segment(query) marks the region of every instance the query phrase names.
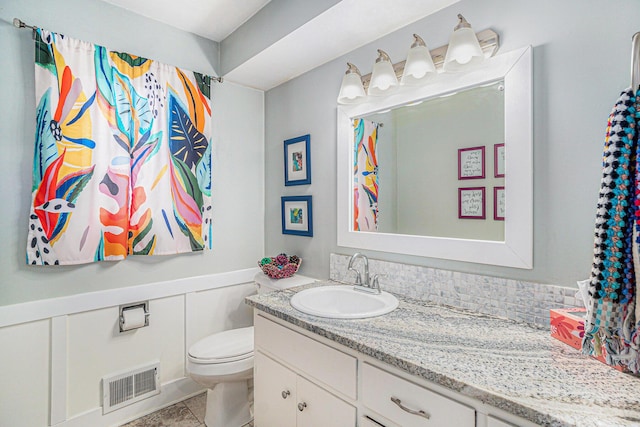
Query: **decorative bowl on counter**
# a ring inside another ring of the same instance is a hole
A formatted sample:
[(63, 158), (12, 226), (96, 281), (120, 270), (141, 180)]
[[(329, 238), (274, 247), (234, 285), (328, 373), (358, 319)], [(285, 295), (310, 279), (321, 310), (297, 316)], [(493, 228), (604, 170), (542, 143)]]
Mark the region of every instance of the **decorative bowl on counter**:
[(290, 257), (283, 253), (282, 253), (274, 257), (266, 257), (258, 262), (258, 266), (262, 269), (263, 273), (270, 277), (270, 278), (277, 279), (287, 278), (293, 276), (299, 269), (302, 259), (295, 255), (290, 256)]

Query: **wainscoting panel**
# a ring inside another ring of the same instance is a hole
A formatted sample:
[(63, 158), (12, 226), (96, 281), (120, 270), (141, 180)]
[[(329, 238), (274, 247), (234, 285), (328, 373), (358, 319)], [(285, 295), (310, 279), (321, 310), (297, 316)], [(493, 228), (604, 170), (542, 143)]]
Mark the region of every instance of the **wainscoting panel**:
[(74, 417), (101, 405), (102, 399), (102, 391), (101, 378), (108, 375), (120, 373), (156, 360), (160, 360), (160, 384), (183, 377), (185, 323), (184, 318), (184, 295), (150, 301), (150, 310), (149, 326), (120, 333), (118, 321), (118, 306), (69, 316), (68, 333), (68, 416)]
[(49, 424), (49, 384), (50, 342), (49, 338), (50, 328), (50, 320), (43, 320), (34, 322), (7, 327), (0, 329), (0, 341), (2, 350), (0, 352), (0, 376), (2, 384), (0, 388), (0, 426), (22, 427), (45, 426)]
[[(186, 354), (190, 344), (210, 333), (251, 325), (253, 312), (244, 303), (244, 297), (255, 292), (253, 277), (260, 270), (252, 268), (243, 270), (136, 286), (0, 307), (0, 376), (4, 385), (0, 390), (0, 426), (23, 427), (45, 426), (70, 427), (82, 426), (103, 427), (119, 425), (200, 392), (203, 388), (188, 378), (186, 371)], [(103, 376), (129, 370), (156, 360), (160, 361), (160, 394), (102, 416), (101, 380)], [(149, 300), (150, 326), (120, 333), (118, 325), (119, 305)]]

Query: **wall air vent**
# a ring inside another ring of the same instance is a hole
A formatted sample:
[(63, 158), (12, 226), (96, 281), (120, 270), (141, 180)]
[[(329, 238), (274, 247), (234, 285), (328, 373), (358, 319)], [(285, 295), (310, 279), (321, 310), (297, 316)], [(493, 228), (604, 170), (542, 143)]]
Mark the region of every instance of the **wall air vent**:
[(126, 372), (111, 375), (103, 377), (102, 381), (103, 397), (103, 415), (160, 393), (159, 374), (159, 362), (155, 362)]

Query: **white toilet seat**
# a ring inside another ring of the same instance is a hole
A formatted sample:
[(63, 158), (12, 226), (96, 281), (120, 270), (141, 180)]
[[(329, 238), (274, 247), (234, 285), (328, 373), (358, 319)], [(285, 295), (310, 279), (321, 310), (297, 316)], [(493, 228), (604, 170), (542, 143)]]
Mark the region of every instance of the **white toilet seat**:
[(254, 361), (253, 344), (253, 326), (244, 328), (233, 329), (210, 335), (196, 342), (189, 350), (187, 358), (187, 369), (192, 378), (201, 383), (238, 381), (252, 378)]
[(188, 357), (195, 363), (201, 363), (205, 364), (214, 363), (224, 363), (242, 360), (253, 355), (254, 341), (254, 326), (233, 329), (213, 334), (206, 337), (198, 341), (189, 348)]

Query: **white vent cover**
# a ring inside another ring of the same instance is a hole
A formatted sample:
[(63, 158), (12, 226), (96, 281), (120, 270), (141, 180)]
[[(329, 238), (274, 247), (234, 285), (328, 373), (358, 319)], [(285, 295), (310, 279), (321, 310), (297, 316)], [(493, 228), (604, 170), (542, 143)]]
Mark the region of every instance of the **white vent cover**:
[(159, 361), (151, 364), (139, 367), (127, 372), (115, 374), (103, 377), (102, 381), (103, 389), (103, 414), (105, 414), (160, 393), (159, 382)]

